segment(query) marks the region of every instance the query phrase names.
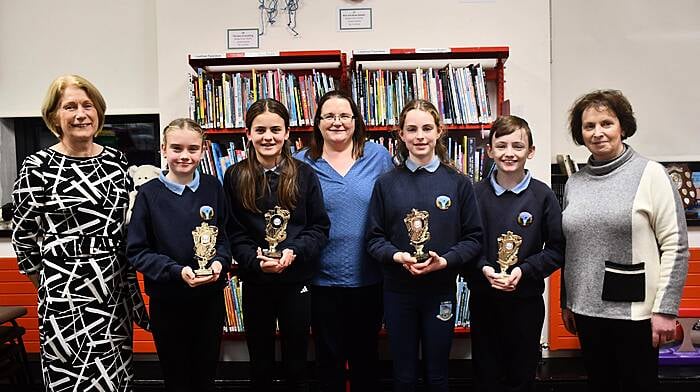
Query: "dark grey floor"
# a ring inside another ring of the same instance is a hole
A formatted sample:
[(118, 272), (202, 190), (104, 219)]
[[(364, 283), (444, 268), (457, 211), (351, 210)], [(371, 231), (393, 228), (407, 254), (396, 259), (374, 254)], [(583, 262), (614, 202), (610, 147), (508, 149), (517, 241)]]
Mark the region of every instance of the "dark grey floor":
[[(543, 360), (537, 375), (537, 391), (561, 391), (572, 392), (585, 391), (585, 384), (586, 378), (580, 358), (574, 357), (565, 358), (548, 358)], [(682, 367), (673, 367), (668, 366), (660, 368), (661, 391), (669, 391), (678, 392), (691, 391), (696, 392), (700, 391), (700, 366)], [(244, 362), (221, 362), (219, 372), (220, 378), (217, 382), (217, 391), (249, 391), (249, 384), (247, 380), (249, 371), (248, 364)], [(163, 392), (162, 379), (157, 361), (135, 361), (135, 392)], [(471, 391), (472, 387), (471, 365), (469, 360), (452, 360), (450, 364), (450, 391)], [(15, 392), (42, 391), (39, 386), (6, 385), (0, 381), (0, 392), (10, 391)], [(381, 364), (381, 373), (384, 377), (382, 381), (384, 391), (391, 391), (390, 362), (384, 360)], [(31, 363), (31, 371), (35, 382), (40, 381), (38, 363), (34, 359)], [(311, 391), (316, 391), (316, 385), (312, 380)], [(313, 377), (313, 367), (311, 363), (309, 369)]]

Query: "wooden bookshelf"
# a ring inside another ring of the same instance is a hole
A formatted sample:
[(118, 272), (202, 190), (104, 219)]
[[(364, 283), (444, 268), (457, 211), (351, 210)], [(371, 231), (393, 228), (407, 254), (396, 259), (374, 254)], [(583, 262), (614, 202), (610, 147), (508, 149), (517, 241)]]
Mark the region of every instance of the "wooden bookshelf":
[(244, 115), (248, 105), (260, 98), (274, 98), (282, 102), (289, 109), (291, 121), (290, 132), (308, 132), (313, 122), (316, 102), (324, 92), (333, 89), (341, 89), (347, 87), (347, 62), (345, 53), (337, 50), (315, 51), (247, 52), (207, 55), (189, 55), (188, 62), (194, 72), (190, 77), (188, 86), (190, 103), (189, 107), (190, 117), (196, 120), (210, 133), (244, 133)]
[[(495, 93), (494, 99), (496, 108), (491, 117), (503, 114), (507, 114), (509, 106), (505, 98), (505, 63), (509, 55), (509, 47), (498, 47), (466, 47), (444, 48), (404, 48), (369, 51), (358, 50), (353, 52), (350, 67), (351, 72), (357, 72), (361, 70), (373, 70), (408, 71), (409, 75), (415, 74), (417, 68), (439, 70), (453, 65), (457, 68), (470, 65), (483, 65), (484, 79), (491, 84)], [(463, 126), (451, 128), (451, 130), (473, 130), (480, 129), (477, 124), (463, 124)], [(486, 124), (491, 122), (482, 122)]]
[[(402, 71), (404, 77), (411, 77), (422, 70), (436, 71), (427, 77), (444, 75), (445, 84), (440, 80), (440, 100), (436, 102), (437, 81), (431, 79), (434, 88), (428, 92), (411, 87), (409, 95), (395, 101), (391, 123), (373, 124), (367, 121), (369, 138), (387, 145), (393, 143), (391, 133), (396, 129), (400, 104), (414, 98), (425, 98), (437, 103), (438, 108), (444, 111), (446, 100), (458, 105), (465, 121), (450, 121), (446, 125), (449, 147), (456, 164), (476, 180), (480, 179), (485, 157), (483, 146), (496, 116), (507, 113), (509, 106), (505, 98), (505, 63), (509, 55), (509, 47), (466, 47), (422, 49), (418, 48), (405, 48), (365, 51), (354, 51), (349, 65), (346, 54), (337, 50), (233, 53), (209, 55), (190, 55), (188, 61), (197, 77), (214, 88), (224, 88), (224, 80), (231, 80), (229, 75), (240, 74), (242, 78), (253, 80), (255, 74), (273, 75), (274, 79), (266, 79), (265, 86), (276, 94), (285, 88), (276, 85), (282, 79), (274, 75), (278, 70), (306, 81), (316, 73), (323, 72), (336, 81), (333, 88), (368, 96), (366, 91), (360, 92), (354, 77), (359, 70), (380, 70), (388, 65), (391, 71)], [(231, 149), (240, 149), (245, 131), (239, 119), (235, 127), (220, 119), (213, 124), (203, 118), (202, 101), (205, 90), (199, 85), (190, 83), (190, 116), (205, 126), (210, 140), (221, 145), (220, 154), (226, 155), (226, 143), (236, 140)], [(320, 98), (322, 90), (307, 93), (304, 116), (306, 123), (292, 122), (290, 129), (293, 138), (305, 140), (313, 130), (314, 103), (308, 101)], [(477, 107), (469, 106), (472, 117), (466, 117), (467, 104), (476, 105), (476, 101), (456, 101), (457, 97), (468, 94), (476, 100), (478, 88), (482, 95)], [(222, 97), (203, 102), (208, 111), (214, 106), (220, 111), (224, 104)], [(224, 332), (225, 338), (233, 340), (244, 339), (244, 332)], [(467, 336), (470, 331), (468, 327), (455, 327), (455, 336)], [(459, 76), (461, 85), (456, 86), (458, 73), (448, 74), (456, 79), (448, 81), (447, 76), (451, 67), (462, 72)], [(381, 80), (384, 93), (393, 88), (390, 81)], [(268, 91), (260, 93), (257, 86), (255, 98), (270, 97)], [(289, 95), (279, 101), (300, 104)], [(210, 165), (217, 163), (217, 155), (208, 160)], [(238, 114), (244, 113), (246, 108), (238, 107)], [(236, 92), (250, 93), (249, 89)], [(248, 104), (253, 101), (240, 98)], [(296, 109), (290, 108), (290, 115)], [(450, 117), (456, 118), (451, 111)]]

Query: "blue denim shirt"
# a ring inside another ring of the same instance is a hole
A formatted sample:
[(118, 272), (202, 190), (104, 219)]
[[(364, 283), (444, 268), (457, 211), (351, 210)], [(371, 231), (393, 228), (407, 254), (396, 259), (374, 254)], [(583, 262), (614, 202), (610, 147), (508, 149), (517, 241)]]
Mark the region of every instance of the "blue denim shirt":
[(313, 285), (340, 287), (361, 287), (381, 282), (381, 272), (379, 263), (371, 258), (366, 252), (365, 233), (369, 201), (377, 178), (394, 167), (389, 153), (384, 147), (372, 142), (365, 142), (363, 156), (355, 162), (345, 176), (341, 176), (322, 157), (315, 161), (306, 156), (307, 150), (298, 151), (294, 157), (309, 164), (317, 172), (322, 188), (325, 206), (331, 222), (329, 242), (322, 252), (319, 270), (313, 280)]

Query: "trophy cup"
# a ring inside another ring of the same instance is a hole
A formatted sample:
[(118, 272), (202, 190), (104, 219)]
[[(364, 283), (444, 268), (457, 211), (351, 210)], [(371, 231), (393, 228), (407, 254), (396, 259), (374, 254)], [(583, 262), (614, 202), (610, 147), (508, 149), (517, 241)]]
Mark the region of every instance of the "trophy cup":
[(214, 215), (214, 211), (212, 207), (203, 205), (200, 209), (200, 216), (203, 222), (192, 231), (195, 254), (199, 268), (193, 272), (197, 278), (214, 275), (212, 269), (207, 266), (209, 262), (216, 254), (216, 246), (218, 231), (218, 227), (214, 226), (210, 226), (207, 222), (213, 219)]
[(507, 276), (507, 269), (518, 262), (518, 258), (517, 254), (523, 238), (516, 234), (508, 230), (506, 234), (502, 234), (498, 239), (498, 263), (501, 269), (500, 274), (503, 276)]
[(286, 239), (286, 230), (287, 224), (290, 218), (290, 212), (276, 205), (275, 208), (267, 211), (264, 216), (266, 221), (265, 234), (265, 240), (269, 243), (269, 248), (263, 250), (263, 255), (267, 257), (280, 259), (282, 255), (276, 248), (278, 244)]
[(408, 213), (404, 219), (404, 222), (408, 231), (410, 243), (415, 249), (415, 251), (412, 255), (419, 263), (431, 257), (428, 254), (423, 252), (423, 248), (425, 244), (430, 238), (430, 234), (428, 230), (428, 223), (429, 213), (426, 211), (419, 211), (414, 208)]

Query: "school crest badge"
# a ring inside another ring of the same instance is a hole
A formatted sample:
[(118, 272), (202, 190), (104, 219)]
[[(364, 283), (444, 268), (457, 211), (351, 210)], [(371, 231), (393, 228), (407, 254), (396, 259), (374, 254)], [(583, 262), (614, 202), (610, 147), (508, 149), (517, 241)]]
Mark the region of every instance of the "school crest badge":
[(444, 301), (440, 303), (439, 312), (436, 316), (439, 320), (443, 321), (447, 321), (451, 319), (453, 316), (452, 306), (453, 307), (452, 301)]
[(449, 196), (443, 195), (439, 195), (436, 199), (435, 203), (437, 208), (438, 208), (442, 210), (447, 210), (451, 205), (451, 200)]
[(518, 216), (517, 221), (520, 226), (525, 227), (529, 226), (533, 222), (533, 218), (532, 214), (526, 211), (522, 211), (524, 212), (520, 212)]

